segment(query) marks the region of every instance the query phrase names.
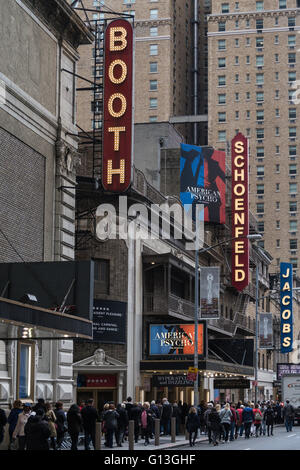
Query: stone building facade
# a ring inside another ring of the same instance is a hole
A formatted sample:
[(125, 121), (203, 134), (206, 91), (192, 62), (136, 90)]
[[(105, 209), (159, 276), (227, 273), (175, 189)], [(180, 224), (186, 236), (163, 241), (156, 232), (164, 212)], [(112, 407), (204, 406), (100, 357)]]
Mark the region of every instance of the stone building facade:
[[(7, 47), (2, 47), (0, 80), (1, 86), (0, 117), (0, 169), (1, 175), (0, 196), (0, 246), (2, 263), (12, 263), (74, 260), (75, 206), (74, 187), (77, 167), (80, 162), (76, 137), (75, 96), (75, 79), (69, 72), (75, 72), (78, 59), (78, 45), (91, 42), (92, 36), (84, 24), (64, 0), (51, 0), (36, 2), (29, 0), (9, 0), (0, 4), (0, 14), (3, 25), (1, 40)], [(1, 286), (0, 367), (0, 405), (5, 408), (17, 398), (32, 402), (39, 398), (54, 402), (61, 399), (67, 406), (73, 399), (72, 365), (73, 359), (73, 343), (62, 335), (53, 341), (32, 339), (52, 335), (36, 325), (17, 324), (6, 319), (4, 307), (9, 304), (9, 286)], [(25, 338), (23, 334), (26, 325), (32, 332)], [(21, 338), (14, 341), (8, 338)], [(27, 373), (22, 369), (24, 363)]]

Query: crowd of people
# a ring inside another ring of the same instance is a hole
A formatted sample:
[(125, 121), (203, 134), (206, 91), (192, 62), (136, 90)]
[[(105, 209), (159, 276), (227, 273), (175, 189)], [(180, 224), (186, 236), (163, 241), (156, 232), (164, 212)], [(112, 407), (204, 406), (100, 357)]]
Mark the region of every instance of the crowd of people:
[(188, 431), (190, 445), (194, 447), (198, 433), (208, 436), (209, 443), (216, 447), (220, 442), (229, 442), (243, 436), (248, 439), (252, 436), (258, 437), (262, 435), (273, 436), (274, 424), (280, 424), (284, 421), (288, 433), (292, 430), (295, 415), (295, 411), (287, 400), (285, 404), (277, 402), (247, 403), (226, 403), (202, 402), (196, 407), (180, 402), (170, 403), (167, 398), (156, 401), (135, 404), (129, 396), (126, 401), (115, 406), (113, 402), (106, 403), (101, 413), (95, 408), (92, 398), (78, 405), (73, 403), (67, 412), (63, 408), (63, 402), (57, 402), (53, 409), (51, 404), (40, 398), (35, 406), (16, 400), (8, 416), (0, 408), (0, 443), (4, 440), (4, 426), (8, 423), (9, 443), (8, 450), (60, 450), (67, 434), (71, 442), (70, 450), (78, 450), (79, 435), (83, 432), (83, 442), (85, 450), (89, 450), (91, 442), (95, 450), (96, 430), (96, 423), (101, 421), (101, 431), (105, 439), (104, 446), (112, 449), (115, 441), (117, 447), (121, 447), (128, 438), (128, 429), (129, 421), (134, 421), (134, 439), (137, 444), (141, 439), (146, 447), (155, 436), (155, 418), (160, 420), (160, 426), (159, 431), (161, 435), (171, 435), (171, 418), (175, 418), (177, 435)]

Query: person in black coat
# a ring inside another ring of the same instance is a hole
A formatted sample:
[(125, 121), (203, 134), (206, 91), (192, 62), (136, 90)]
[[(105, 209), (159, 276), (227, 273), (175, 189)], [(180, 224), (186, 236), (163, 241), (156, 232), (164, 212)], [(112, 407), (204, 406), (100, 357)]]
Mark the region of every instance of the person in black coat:
[(170, 429), (171, 419), (173, 411), (173, 409), (167, 398), (163, 398), (162, 403), (161, 423), (163, 430), (163, 434), (166, 435), (170, 434)]
[(134, 406), (132, 402), (132, 398), (130, 397), (127, 398), (126, 406), (126, 410), (128, 415), (128, 419), (130, 420), (132, 419), (131, 416), (131, 411), (133, 407)]
[(122, 447), (122, 443), (124, 440), (124, 435), (129, 423), (128, 414), (126, 409), (126, 405), (123, 403), (117, 405), (117, 411), (119, 415), (118, 420), (117, 418), (118, 424), (116, 435), (117, 446)]
[(177, 403), (175, 402), (173, 405), (173, 412), (172, 417), (175, 417), (176, 419), (176, 435), (179, 435), (181, 419), (181, 411)]
[(189, 436), (190, 446), (195, 446), (196, 436), (197, 438), (198, 429), (200, 425), (199, 417), (197, 411), (196, 407), (191, 407), (187, 418), (186, 427), (189, 433)]
[(272, 405), (268, 405), (267, 408), (264, 413), (264, 418), (267, 428), (267, 434), (269, 437), (270, 433), (270, 428), (271, 430), (271, 434), (273, 437), (273, 428), (275, 420), (275, 415), (274, 411), (271, 406)]
[(71, 438), (72, 443), (71, 450), (78, 450), (77, 446), (78, 444), (78, 440), (79, 434), (82, 428), (82, 419), (79, 406), (77, 404), (73, 404), (67, 413), (68, 432)]
[(216, 440), (220, 437), (221, 429), (221, 420), (220, 416), (215, 407), (212, 407), (211, 410), (207, 416), (207, 420), (209, 425), (210, 431), (211, 429), (212, 442), (214, 446), (218, 445), (218, 441)]
[(41, 408), (36, 411), (36, 415), (30, 416), (24, 428), (26, 439), (26, 450), (49, 450), (49, 439), (51, 432), (48, 423), (44, 418), (44, 413)]
[(0, 408), (0, 445), (3, 441), (4, 437), (4, 428), (7, 422), (7, 419), (6, 414), (4, 410)]
[(112, 403), (110, 403), (109, 408), (103, 415), (104, 427), (105, 425), (106, 433), (106, 443), (105, 445), (110, 448), (113, 448), (113, 437), (117, 430), (118, 424), (119, 413), (115, 410), (115, 405)]
[(138, 443), (139, 436), (141, 424), (141, 415), (142, 411), (140, 406), (136, 403), (135, 402), (132, 408), (131, 407), (130, 418), (128, 418), (134, 421), (134, 429), (135, 439), (135, 443)]
[(93, 407), (94, 402), (93, 399), (89, 399), (86, 406), (82, 409), (81, 413), (83, 425), (84, 433), (84, 440), (85, 450), (89, 450), (90, 446), (90, 440), (92, 440), (93, 446), (95, 450), (95, 441), (96, 425), (96, 421), (99, 419), (97, 410)]
[(64, 435), (66, 431), (66, 417), (65, 413), (63, 409), (63, 403), (59, 401), (55, 404), (55, 408), (54, 412), (56, 417), (57, 435), (57, 447), (60, 448), (63, 440), (64, 439)]

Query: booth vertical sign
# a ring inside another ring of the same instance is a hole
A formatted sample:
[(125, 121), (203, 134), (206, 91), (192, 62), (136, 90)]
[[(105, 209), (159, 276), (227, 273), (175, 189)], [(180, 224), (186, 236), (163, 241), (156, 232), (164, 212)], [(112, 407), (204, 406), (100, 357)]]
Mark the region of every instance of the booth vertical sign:
[(249, 205), (248, 172), (248, 140), (243, 134), (238, 133), (232, 141), (231, 145), (232, 167), (232, 238), (234, 238), (232, 241), (232, 284), (238, 291), (242, 291), (249, 283), (249, 240), (246, 238), (249, 233)]
[(131, 184), (132, 174), (133, 132), (133, 29), (131, 23), (121, 18), (110, 23), (105, 32), (105, 54), (104, 77), (104, 107), (103, 140), (102, 179), (102, 183), (104, 190), (115, 193), (121, 193), (126, 191)]
[(280, 300), (281, 322), (280, 328), (281, 330), (281, 353), (287, 353), (293, 351), (293, 267), (291, 263), (280, 263)]

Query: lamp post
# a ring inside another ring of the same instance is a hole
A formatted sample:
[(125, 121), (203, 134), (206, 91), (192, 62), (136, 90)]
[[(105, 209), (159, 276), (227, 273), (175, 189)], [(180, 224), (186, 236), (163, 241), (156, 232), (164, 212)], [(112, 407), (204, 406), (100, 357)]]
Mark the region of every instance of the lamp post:
[[(198, 317), (201, 307), (201, 303), (199, 309), (199, 255), (209, 251), (214, 248), (234, 240), (245, 238), (252, 241), (257, 241), (262, 239), (262, 234), (250, 234), (244, 237), (234, 237), (224, 240), (215, 244), (199, 250), (199, 245), (196, 231), (195, 261), (195, 299), (194, 322), (194, 368), (197, 369), (196, 379), (194, 383), (194, 406), (197, 407), (199, 403), (198, 388)], [(258, 275), (257, 277), (256, 308), (256, 366), (255, 370), (257, 376), (257, 364), (258, 352), (257, 348), (258, 338), (257, 326), (258, 316)], [(258, 271), (258, 264), (256, 268)]]

